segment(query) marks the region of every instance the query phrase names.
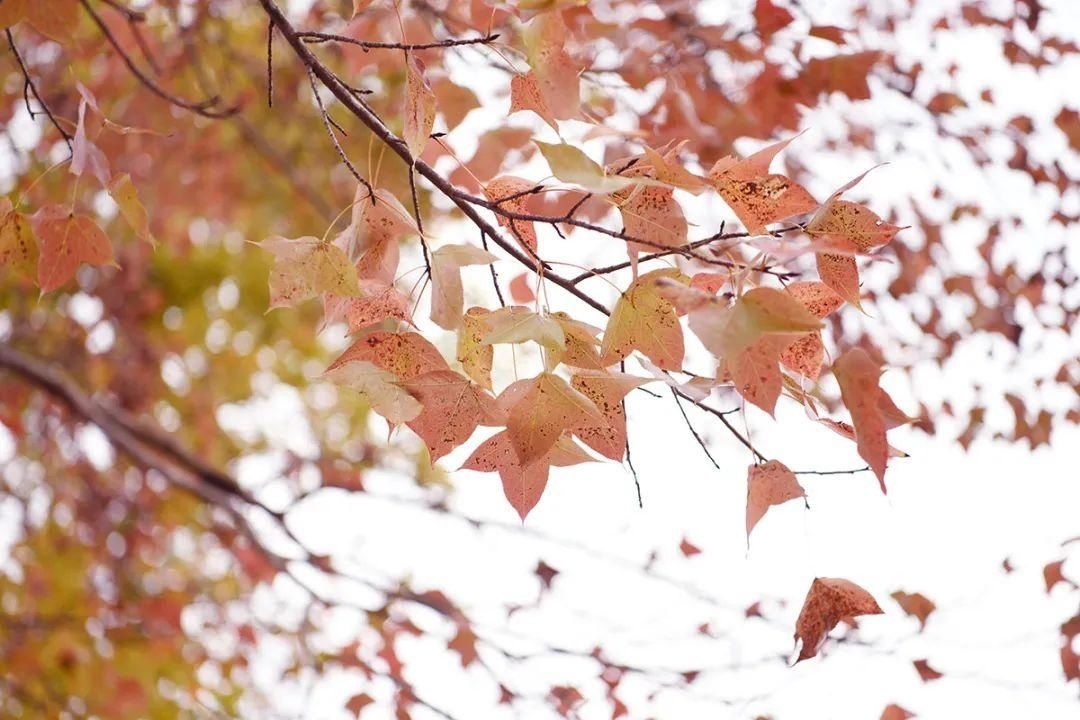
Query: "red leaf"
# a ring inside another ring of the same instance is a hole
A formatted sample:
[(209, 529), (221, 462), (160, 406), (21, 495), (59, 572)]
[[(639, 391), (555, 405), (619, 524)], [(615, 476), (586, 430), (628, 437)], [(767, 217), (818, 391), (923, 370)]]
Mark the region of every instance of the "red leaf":
[(815, 578), (808, 593), (796, 623), (795, 638), (802, 641), (800, 653), (796, 662), (815, 657), (828, 633), (843, 619), (860, 615), (883, 613), (877, 602), (866, 590), (847, 580), (835, 578)]

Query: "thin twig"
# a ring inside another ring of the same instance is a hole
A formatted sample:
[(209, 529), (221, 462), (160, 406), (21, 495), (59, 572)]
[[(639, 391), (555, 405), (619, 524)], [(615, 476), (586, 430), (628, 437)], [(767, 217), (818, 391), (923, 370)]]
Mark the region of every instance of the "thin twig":
[(208, 118), (219, 119), (231, 116), (239, 110), (237, 106), (217, 110), (212, 108), (220, 102), (219, 97), (212, 97), (200, 102), (193, 102), (168, 92), (147, 75), (139, 68), (114, 35), (108, 26), (93, 9), (87, 0), (80, 0), (83, 7), (93, 20), (102, 34), (117, 53), (133, 75), (149, 90), (160, 98), (176, 106), (190, 111)]
[(489, 44), (497, 40), (500, 34), (493, 34), (478, 38), (454, 39), (413, 44), (407, 43), (364, 41), (350, 37), (331, 33), (306, 31), (296, 33), (296, 36), (308, 43), (314, 44), (332, 41), (354, 45), (366, 49), (389, 49), (411, 51), (454, 47), (468, 45)]
[[(29, 71), (17, 49), (10, 29), (5, 29), (8, 44), (19, 66), (24, 78), (24, 88), (28, 88), (41, 106), (42, 110), (64, 139), (71, 151), (73, 138), (60, 124), (38, 91), (30, 75)], [(27, 99), (26, 106), (31, 118), (34, 118), (35, 114)]]

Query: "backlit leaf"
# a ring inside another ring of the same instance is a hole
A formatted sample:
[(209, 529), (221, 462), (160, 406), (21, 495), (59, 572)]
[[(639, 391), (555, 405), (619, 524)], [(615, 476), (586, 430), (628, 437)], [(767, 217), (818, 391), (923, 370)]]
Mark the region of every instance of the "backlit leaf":
[(48, 205), (38, 210), (32, 218), (33, 230), (38, 239), (39, 251), (37, 272), (38, 284), (43, 294), (60, 287), (73, 277), (81, 263), (99, 265), (109, 263), (112, 259), (112, 249), (108, 237), (90, 216), (73, 214), (67, 207), (60, 205)]

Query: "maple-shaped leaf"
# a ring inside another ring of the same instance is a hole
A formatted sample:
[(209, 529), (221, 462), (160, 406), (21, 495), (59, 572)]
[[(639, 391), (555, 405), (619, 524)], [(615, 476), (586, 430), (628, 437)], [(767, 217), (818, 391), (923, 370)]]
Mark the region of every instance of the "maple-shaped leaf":
[[(787, 368), (812, 380), (817, 380), (824, 360), (825, 349), (820, 331), (813, 331), (801, 337), (781, 352), (779, 360)], [(824, 318), (833, 312), (843, 304), (843, 299), (825, 283), (813, 281), (804, 281), (789, 284), (785, 290), (804, 305), (815, 317)]]
[(406, 94), (403, 137), (413, 157), (419, 157), (428, 143), (433, 128), (436, 112), (436, 97), (425, 76), (423, 62), (413, 53), (409, 53), (407, 57)]
[(768, 224), (814, 210), (819, 205), (802, 186), (783, 175), (770, 173), (769, 169), (774, 157), (788, 145), (794, 137), (766, 147), (744, 159), (723, 158), (715, 163), (707, 176), (718, 192), (751, 234), (762, 234)]
[(135, 232), (138, 239), (152, 243), (156, 242), (149, 228), (149, 216), (128, 173), (121, 173), (114, 176), (108, 183), (106, 188), (110, 196), (116, 204), (120, 215)]
[[(485, 198), (509, 212), (529, 215), (528, 200), (532, 195), (531, 190), (538, 187), (536, 183), (515, 176), (503, 175), (490, 180), (484, 187)], [(538, 249), (536, 232), (533, 222), (505, 217), (497, 214), (497, 220), (501, 226), (509, 230), (515, 239), (529, 255), (535, 255)]]
[(272, 236), (259, 245), (273, 254), (276, 260), (269, 279), (271, 308), (295, 305), (323, 293), (344, 297), (358, 295), (360, 290), (356, 270), (343, 250), (332, 243), (310, 236), (294, 239)]
[(509, 306), (492, 311), (481, 319), (487, 328), (481, 342), (486, 345), (523, 343), (532, 341), (537, 343), (547, 351), (550, 357), (549, 364), (554, 365), (562, 355), (565, 349), (565, 334), (561, 325), (557, 320), (544, 314), (539, 314), (522, 306)]
[(31, 219), (25, 215), (16, 211), (8, 198), (4, 197), (0, 199), (0, 267), (8, 268), (20, 275), (32, 275), (38, 260), (38, 252), (37, 243), (33, 233)]
[(553, 175), (563, 182), (580, 186), (590, 192), (603, 194), (615, 192), (634, 183), (632, 179), (619, 175), (609, 175), (604, 168), (590, 158), (580, 149), (564, 142), (555, 144), (534, 140), (550, 167)]
[(26, 21), (41, 33), (61, 43), (70, 40), (78, 25), (79, 0), (4, 0), (0, 5), (0, 29), (6, 29), (22, 21)]
[(663, 295), (657, 282), (663, 279), (685, 282), (685, 277), (678, 270), (667, 268), (650, 272), (634, 280), (617, 302), (608, 321), (603, 337), (601, 353), (606, 367), (626, 357), (635, 348), (663, 370), (681, 370), (684, 353), (683, 333), (675, 309)]
[(498, 472), (503, 485), (504, 495), (523, 521), (538, 502), (546, 486), (551, 466), (567, 466), (593, 460), (566, 435), (561, 436), (550, 450), (541, 458), (523, 465), (507, 429), (483, 442), (465, 462), (461, 468), (484, 472)]
[(404, 382), (404, 387), (424, 406), (419, 415), (409, 421), (407, 425), (423, 439), (429, 450), (433, 462), (467, 441), (480, 423), (492, 416), (494, 399), (465, 377), (451, 370), (442, 370), (422, 374)]
[(921, 593), (909, 593), (901, 591), (896, 591), (889, 596), (903, 609), (905, 613), (918, 619), (920, 626), (920, 630), (924, 629), (928, 618), (936, 609), (936, 605), (929, 599)]
[(81, 263), (100, 265), (112, 262), (112, 249), (108, 237), (90, 216), (73, 214), (66, 206), (55, 204), (42, 207), (33, 215), (31, 221), (34, 233), (37, 237), (39, 254), (37, 269), (38, 286), (43, 294), (60, 287), (73, 277)]
[(886, 431), (908, 421), (885, 391), (878, 385), (882, 369), (862, 348), (852, 348), (842, 355), (833, 366), (833, 372), (840, 386), (842, 400), (850, 413), (854, 427), (857, 448), (860, 456), (867, 462), (878, 478), (882, 491), (886, 492), (884, 476), (890, 451), (886, 438)]
[(560, 377), (551, 373), (543, 373), (531, 381), (520, 400), (510, 409), (506, 425), (512, 443), (522, 464), (526, 466), (545, 455), (565, 431), (575, 431), (587, 428), (606, 425), (606, 419), (594, 403), (585, 395), (572, 387)]
[(805, 492), (797, 481), (795, 474), (779, 461), (772, 460), (760, 465), (750, 465), (748, 469), (746, 519), (747, 544), (753, 529), (770, 507), (782, 504), (790, 500), (806, 496)]
[(327, 372), (333, 371), (351, 362), (357, 361), (370, 362), (379, 368), (387, 371), (404, 382), (426, 373), (442, 370), (449, 370), (447, 363), (437, 348), (421, 335), (414, 332), (397, 333), (377, 331), (360, 338), (348, 348), (328, 367)]
[(431, 320), (444, 329), (454, 330), (461, 326), (464, 300), (460, 269), (465, 266), (489, 264), (498, 259), (494, 255), (478, 247), (467, 245), (443, 245), (432, 252), (430, 260), (432, 285)]
[(492, 390), (491, 374), (493, 363), (494, 349), (492, 345), (483, 343), (483, 337), (489, 331), (483, 319), (490, 311), (481, 307), (472, 307), (462, 316), (462, 324), (457, 334), (456, 357), (461, 364), (467, 376), (486, 389)]
[(626, 448), (626, 418), (622, 401), (628, 392), (652, 380), (616, 372), (592, 371), (583, 370), (574, 374), (571, 380), (571, 385), (592, 401), (604, 416), (606, 423), (599, 425), (577, 429), (573, 433), (590, 447), (606, 457), (617, 461), (622, 459)]
[(351, 388), (361, 393), (368, 401), (372, 410), (382, 416), (393, 426), (416, 418), (422, 411), (421, 403), (407, 390), (402, 386), (398, 377), (370, 362), (357, 360), (344, 363), (326, 371), (325, 377), (337, 384)]
[(879, 614), (883, 612), (874, 598), (865, 589), (843, 578), (814, 578), (796, 622), (795, 638), (797, 642), (801, 640), (801, 647), (797, 662), (816, 656), (827, 635), (841, 620), (861, 615)]

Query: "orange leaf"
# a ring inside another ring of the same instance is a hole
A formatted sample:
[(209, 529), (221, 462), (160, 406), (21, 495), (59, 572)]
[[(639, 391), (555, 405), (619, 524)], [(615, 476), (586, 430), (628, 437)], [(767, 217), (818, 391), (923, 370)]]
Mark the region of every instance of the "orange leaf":
[(619, 299), (609, 319), (603, 338), (601, 353), (605, 367), (624, 358), (636, 349), (664, 370), (681, 370), (684, 351), (682, 329), (673, 306), (661, 293), (657, 283), (661, 278), (676, 279), (682, 282), (684, 278), (676, 269), (659, 269), (646, 274), (635, 280)]
[(423, 406), (421, 413), (408, 422), (408, 426), (423, 439), (429, 450), (433, 462), (467, 441), (479, 423), (492, 416), (494, 399), (463, 376), (450, 370), (441, 370), (423, 374), (404, 382), (404, 386)]
[[(501, 208), (509, 212), (529, 215), (528, 201), (532, 194), (528, 191), (537, 187), (536, 183), (518, 177), (506, 175), (497, 177), (489, 181), (484, 188), (484, 193), (489, 202), (496, 203)], [(530, 257), (535, 256), (538, 248), (536, 232), (532, 222), (497, 215), (497, 220), (501, 226), (509, 230)]]
[(879, 386), (881, 367), (861, 348), (853, 348), (840, 357), (834, 365), (833, 370), (839, 384), (843, 402), (851, 414), (859, 454), (870, 466), (879, 480), (883, 493), (886, 492), (884, 476), (890, 451), (886, 438), (886, 430), (902, 422), (895, 414), (899, 413), (891, 399)]
[(507, 430), (520, 461), (526, 466), (544, 456), (554, 445), (559, 436), (565, 431), (606, 425), (607, 421), (595, 404), (586, 396), (566, 383), (563, 379), (550, 373), (543, 373), (533, 380), (521, 399), (510, 410), (507, 422)]
[(327, 368), (327, 372), (337, 369), (347, 363), (355, 361), (366, 361), (393, 374), (402, 381), (407, 381), (420, 375), (440, 370), (449, 370), (447, 363), (434, 345), (420, 335), (413, 332), (398, 333), (381, 331), (371, 333), (359, 339), (347, 349)]
[(606, 420), (606, 424), (578, 429), (573, 432), (587, 445), (601, 454), (613, 460), (621, 460), (625, 452), (626, 444), (626, 419), (622, 403), (624, 397), (635, 388), (651, 380), (615, 372), (609, 373), (602, 371), (586, 371), (582, 370), (573, 376), (571, 384), (596, 405)]
[(796, 623), (795, 639), (802, 642), (797, 662), (816, 656), (828, 633), (843, 619), (860, 615), (881, 614), (882, 611), (875, 599), (864, 589), (848, 580), (836, 578), (815, 578), (808, 593)]
[(802, 186), (782, 175), (769, 173), (769, 168), (774, 157), (788, 145), (794, 137), (767, 147), (740, 161), (729, 158), (719, 160), (709, 172), (709, 180), (751, 234), (761, 234), (770, 223), (814, 210), (819, 205)]
[(63, 205), (49, 205), (39, 209), (32, 218), (33, 229), (39, 240), (38, 283), (42, 293), (49, 292), (60, 287), (73, 277), (81, 263), (100, 265), (112, 261), (112, 249), (108, 238), (91, 217), (73, 214)]
[(770, 507), (781, 504), (796, 498), (805, 497), (803, 489), (798, 483), (795, 475), (783, 464), (775, 459), (761, 465), (751, 465), (748, 469), (746, 520), (747, 543), (753, 529)]

